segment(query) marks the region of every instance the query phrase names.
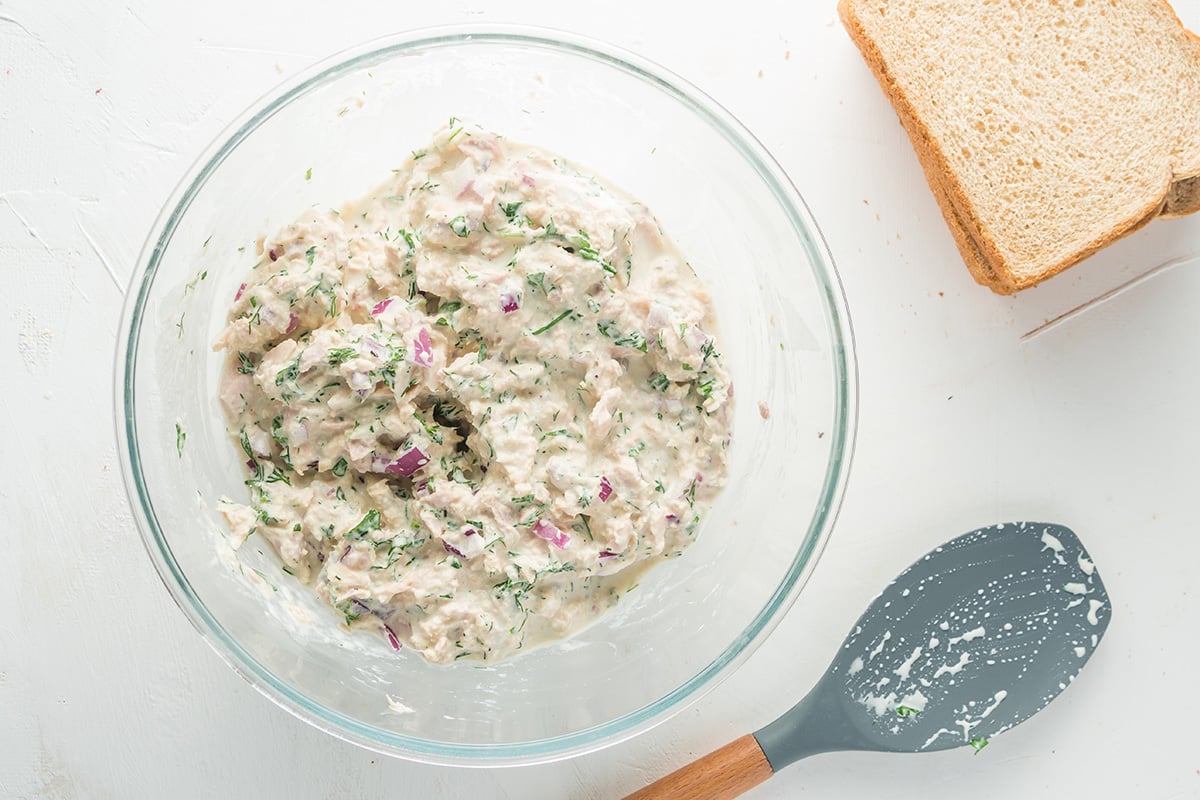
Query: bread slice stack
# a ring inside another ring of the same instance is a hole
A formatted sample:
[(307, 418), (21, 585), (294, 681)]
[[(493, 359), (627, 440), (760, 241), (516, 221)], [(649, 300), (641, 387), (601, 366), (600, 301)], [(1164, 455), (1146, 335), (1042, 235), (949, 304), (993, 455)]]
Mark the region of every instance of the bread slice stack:
[(1160, 216), (1179, 216), (1200, 210), (1200, 39), (1185, 29), (1166, 0), (839, 0), (839, 15), (908, 131), (927, 178), (966, 263), (977, 282), (1009, 295), (1050, 277)]

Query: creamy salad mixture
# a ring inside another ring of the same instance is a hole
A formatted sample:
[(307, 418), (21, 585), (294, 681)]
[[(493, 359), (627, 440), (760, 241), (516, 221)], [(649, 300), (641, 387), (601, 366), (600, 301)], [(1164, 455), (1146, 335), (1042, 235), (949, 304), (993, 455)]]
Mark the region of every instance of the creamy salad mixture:
[(399, 650), (403, 642), (438, 664), (463, 658), (500, 659), (546, 639), (565, 637), (614, 606), (647, 564), (682, 553), (725, 479), (733, 391), (717, 345), (712, 304), (690, 267), (645, 207), (553, 155), (452, 120), (427, 149), (415, 152), (382, 188), (339, 211), (313, 211), (260, 244), (260, 257), (237, 292), (217, 348), (229, 353), (220, 398), (248, 469), (249, 503), (222, 501), (223, 512), (238, 544), (255, 535), (269, 541), (288, 572), (314, 588), (354, 628), (374, 629)]

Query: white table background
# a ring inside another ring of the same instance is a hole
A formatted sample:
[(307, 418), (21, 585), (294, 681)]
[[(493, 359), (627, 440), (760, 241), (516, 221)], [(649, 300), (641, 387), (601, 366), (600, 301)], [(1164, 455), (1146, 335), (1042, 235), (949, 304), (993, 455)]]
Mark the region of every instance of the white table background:
[[(4, 386), (0, 423), (0, 505), (6, 514), (0, 568), (0, 798), (614, 798), (775, 717), (808, 689), (868, 600), (903, 567), (933, 545), (978, 525), (1023, 518), (1063, 522), (1078, 530), (1103, 573), (1116, 609), (1106, 640), (1077, 682), (1043, 714), (993, 742), (987, 750), (904, 756), (834, 753), (794, 765), (748, 796), (760, 800), (801, 797), (982, 798), (1073, 796), (1200, 798), (1197, 683), (1200, 541), (1196, 531), (1200, 261), (1168, 270), (1028, 341), (1022, 333), (1172, 258), (1200, 256), (1200, 218), (1157, 223), (1043, 287), (1006, 299), (975, 286), (962, 265), (896, 118), (837, 21), (833, 2), (744, 0), (734, 5), (449, 0), (433, 4), (222, 0), (199, 3), (0, 0), (0, 372)], [(793, 177), (828, 237), (855, 320), (861, 376), (861, 420), (856, 458), (839, 525), (806, 591), (775, 633), (739, 672), (693, 707), (637, 739), (567, 763), (507, 770), (453, 770), (390, 760), (328, 737), (290, 717), (246, 685), (196, 635), (158, 581), (134, 527), (120, 477), (112, 421), (112, 359), (124, 290), (153, 217), (190, 162), (229, 120), (283, 77), (365, 38), (419, 26), (482, 20), (556, 26), (606, 39), (658, 61), (709, 92), (759, 136)], [(1199, 0), (1175, 0), (1187, 26), (1200, 30)]]

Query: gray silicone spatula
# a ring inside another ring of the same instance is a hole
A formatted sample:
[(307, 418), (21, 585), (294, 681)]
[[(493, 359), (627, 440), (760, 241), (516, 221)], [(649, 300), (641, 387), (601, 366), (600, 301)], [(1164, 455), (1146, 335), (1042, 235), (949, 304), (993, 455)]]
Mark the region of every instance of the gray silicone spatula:
[(814, 754), (840, 750), (866, 750), (913, 753), (969, 746), (979, 752), (992, 738), (1036, 714), (1070, 684), (1096, 648), (1107, 627), (1111, 605), (1097, 570), (1076, 535), (1064, 526), (1019, 521), (972, 531), (934, 550), (908, 568), (877, 597), (855, 625), (822, 679), (802, 701), (773, 723), (698, 760), (630, 796), (629, 800), (725, 800), (736, 797), (791, 763)]

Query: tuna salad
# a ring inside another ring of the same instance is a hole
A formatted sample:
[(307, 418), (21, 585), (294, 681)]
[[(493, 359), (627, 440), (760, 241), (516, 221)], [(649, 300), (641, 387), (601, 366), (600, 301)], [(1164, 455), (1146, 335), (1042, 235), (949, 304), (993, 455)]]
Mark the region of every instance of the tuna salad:
[(312, 211), (263, 241), (214, 347), (228, 353), (219, 396), (248, 473), (249, 499), (221, 501), (236, 546), (255, 536), (270, 543), (286, 572), (313, 586), (350, 628), (376, 631), (394, 648), (411, 647), (433, 663), (505, 658), (541, 642), (569, 636), (614, 606), (647, 566), (686, 549), (726, 477), (734, 392), (720, 352), (711, 300), (691, 268), (644, 205), (555, 155), (454, 120), (377, 190), (337, 211)]

